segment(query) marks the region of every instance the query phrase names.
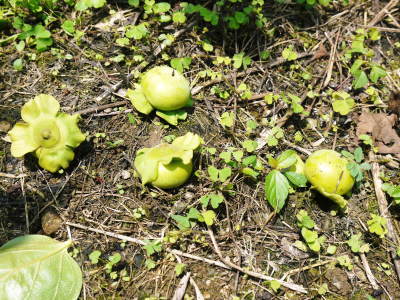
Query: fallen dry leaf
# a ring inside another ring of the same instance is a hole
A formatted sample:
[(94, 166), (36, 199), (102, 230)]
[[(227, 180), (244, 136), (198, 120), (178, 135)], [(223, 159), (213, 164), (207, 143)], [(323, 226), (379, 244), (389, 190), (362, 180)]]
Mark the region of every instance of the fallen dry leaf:
[(394, 114), (388, 115), (384, 113), (372, 113), (368, 111), (364, 111), (359, 117), (358, 120), (356, 134), (357, 137), (363, 134), (367, 134), (372, 135), (372, 137), (375, 142), (375, 146), (377, 146), (379, 153), (389, 154), (393, 154), (400, 158), (400, 138), (396, 131), (393, 127), (396, 122), (398, 117)]

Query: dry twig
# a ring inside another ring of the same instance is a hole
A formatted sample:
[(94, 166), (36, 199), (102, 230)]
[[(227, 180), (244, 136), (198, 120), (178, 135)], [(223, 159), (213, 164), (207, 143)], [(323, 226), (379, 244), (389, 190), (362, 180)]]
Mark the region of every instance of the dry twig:
[(374, 18), (368, 23), (369, 26), (373, 26), (377, 23), (384, 19), (387, 14), (389, 14), (389, 11), (396, 6), (399, 2), (399, 0), (391, 0), (380, 12), (376, 14)]
[[(281, 280), (262, 274), (250, 271), (245, 270), (229, 262), (229, 264), (221, 258), (222, 262), (209, 259), (187, 253), (174, 249), (166, 249), (167, 252), (177, 255), (208, 263), (217, 266), (230, 270), (234, 269), (253, 277), (258, 278), (264, 280), (274, 280), (278, 281), (281, 285), (298, 292), (305, 293), (307, 292), (303, 286)], [(125, 241), (131, 242), (144, 246), (145, 242), (141, 240), (127, 236), (106, 231), (99, 229), (89, 227), (79, 224), (70, 222), (66, 222), (66, 225), (102, 234), (119, 239)], [(219, 250), (218, 246), (215, 242), (215, 238), (212, 234), (213, 245), (215, 243), (214, 247)], [(219, 251), (220, 259), (222, 256), (220, 251)]]
[(274, 280), (277, 281), (283, 286), (292, 290), (302, 293), (307, 293), (307, 291), (303, 286), (292, 283), (278, 279), (259, 273), (247, 270), (244, 269), (236, 265), (228, 260), (224, 259), (214, 235), (213, 231), (209, 226), (208, 228), (208, 232), (212, 242), (215, 251), (219, 257), (222, 262), (233, 269), (237, 270), (252, 277), (264, 280), (270, 281)]
[(394, 246), (399, 244), (397, 235), (394, 229), (390, 213), (388, 209), (388, 204), (384, 193), (382, 190), (382, 182), (379, 176), (380, 172), (379, 164), (376, 160), (374, 152), (370, 150), (369, 158), (372, 163), (372, 173), (375, 191), (378, 202), (380, 214), (387, 220), (388, 238), (392, 243), (390, 252), (395, 268), (398, 278), (400, 283), (400, 260), (397, 256), (395, 251)]

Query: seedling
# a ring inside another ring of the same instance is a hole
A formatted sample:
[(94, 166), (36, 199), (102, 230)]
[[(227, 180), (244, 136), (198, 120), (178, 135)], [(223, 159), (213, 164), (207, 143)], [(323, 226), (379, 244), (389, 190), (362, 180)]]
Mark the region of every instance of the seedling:
[(38, 159), (39, 165), (43, 168), (51, 172), (55, 172), (62, 168), (67, 168), (74, 157), (73, 148), (77, 147), (85, 140), (85, 136), (80, 130), (77, 125), (80, 117), (78, 114), (73, 115), (69, 115), (65, 113), (59, 113), (60, 106), (58, 102), (54, 97), (45, 94), (41, 94), (29, 101), (22, 107), (21, 112), (22, 119), (26, 122), (18, 122), (8, 133), (12, 141), (11, 150), (11, 154), (15, 157), (22, 157), (29, 152), (33, 152)]
[[(310, 218), (305, 210), (301, 210), (296, 216), (298, 221), (297, 224), (300, 229), (301, 227), (301, 234), (307, 245), (311, 250), (315, 252), (319, 252), (321, 248), (321, 246), (324, 242), (326, 240), (325, 236), (322, 236), (318, 237), (318, 232), (313, 230), (312, 230), (315, 226), (315, 225), (314, 221)], [(296, 246), (300, 245), (297, 242)]]
[(384, 238), (388, 231), (387, 226), (387, 220), (383, 217), (371, 213), (371, 219), (367, 221), (369, 231), (372, 233), (374, 233), (380, 237), (380, 238)]
[(274, 169), (266, 176), (265, 183), (265, 196), (267, 200), (277, 213), (282, 209), (285, 203), (291, 187), (306, 187), (307, 180), (302, 173), (304, 163), (294, 150), (286, 150), (276, 159), (271, 156), (268, 158), (270, 166)]
[(149, 183), (156, 187), (168, 189), (178, 187), (187, 181), (193, 169), (192, 159), (194, 150), (198, 148), (203, 142), (200, 136), (189, 132), (185, 135), (177, 138), (170, 144), (163, 143), (152, 148), (143, 148), (138, 151), (135, 158), (134, 165), (142, 180), (143, 185)]

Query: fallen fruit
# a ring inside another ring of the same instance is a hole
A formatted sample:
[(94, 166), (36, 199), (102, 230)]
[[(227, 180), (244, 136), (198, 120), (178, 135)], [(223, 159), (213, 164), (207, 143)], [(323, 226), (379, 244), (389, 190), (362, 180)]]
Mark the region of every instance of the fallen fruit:
[(73, 148), (78, 146), (85, 140), (85, 136), (80, 130), (77, 124), (80, 118), (79, 114), (71, 115), (59, 112), (60, 106), (57, 100), (50, 95), (40, 94), (33, 99), (27, 102), (21, 109), (21, 117), (26, 122), (18, 122), (8, 133), (12, 143), (11, 148), (11, 154), (15, 157), (22, 157), (29, 152), (33, 152), (38, 159), (38, 162), (41, 167), (51, 172), (55, 172), (62, 168), (67, 168), (74, 157)]
[(332, 150), (318, 150), (311, 154), (305, 162), (304, 171), (305, 175), (310, 183), (322, 194), (336, 202), (341, 208), (345, 207), (347, 205), (347, 201), (341, 196), (349, 192), (352, 188), (354, 184), (354, 179), (347, 168), (348, 161), (337, 152)]
[(140, 149), (137, 153), (134, 163), (136, 169), (141, 178), (143, 184), (149, 183), (156, 187), (167, 189), (178, 187), (187, 181), (193, 169), (192, 159), (193, 155), (193, 150), (197, 149), (203, 141), (200, 136), (199, 136), (190, 132), (185, 135), (177, 138), (170, 144), (164, 143), (151, 148), (146, 148)]
[(176, 70), (168, 66), (158, 66), (151, 69), (145, 73), (141, 81), (142, 90), (148, 102), (156, 109), (164, 111), (170, 111), (179, 109), (185, 107), (190, 100), (190, 85), (188, 80), (180, 73)]

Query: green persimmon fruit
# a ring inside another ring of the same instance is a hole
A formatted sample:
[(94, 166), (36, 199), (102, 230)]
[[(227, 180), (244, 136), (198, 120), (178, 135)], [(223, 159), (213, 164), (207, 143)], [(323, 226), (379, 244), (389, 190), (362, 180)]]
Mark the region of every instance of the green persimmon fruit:
[(352, 188), (354, 184), (354, 179), (347, 168), (348, 161), (337, 152), (332, 150), (319, 150), (312, 153), (305, 162), (304, 173), (308, 180), (314, 187), (330, 194), (343, 195), (349, 192)]
[(175, 160), (170, 163), (166, 165), (159, 163), (158, 168), (158, 175), (156, 179), (150, 183), (152, 185), (164, 189), (168, 189), (177, 187), (185, 183), (189, 178), (191, 174), (193, 167), (192, 162), (185, 164), (179, 160)]
[(151, 69), (145, 73), (141, 80), (141, 85), (143, 93), (150, 104), (156, 109), (164, 111), (170, 111), (177, 110), (185, 106), (189, 103), (191, 95), (190, 94), (190, 85), (188, 80), (178, 71), (168, 66), (158, 66)]

